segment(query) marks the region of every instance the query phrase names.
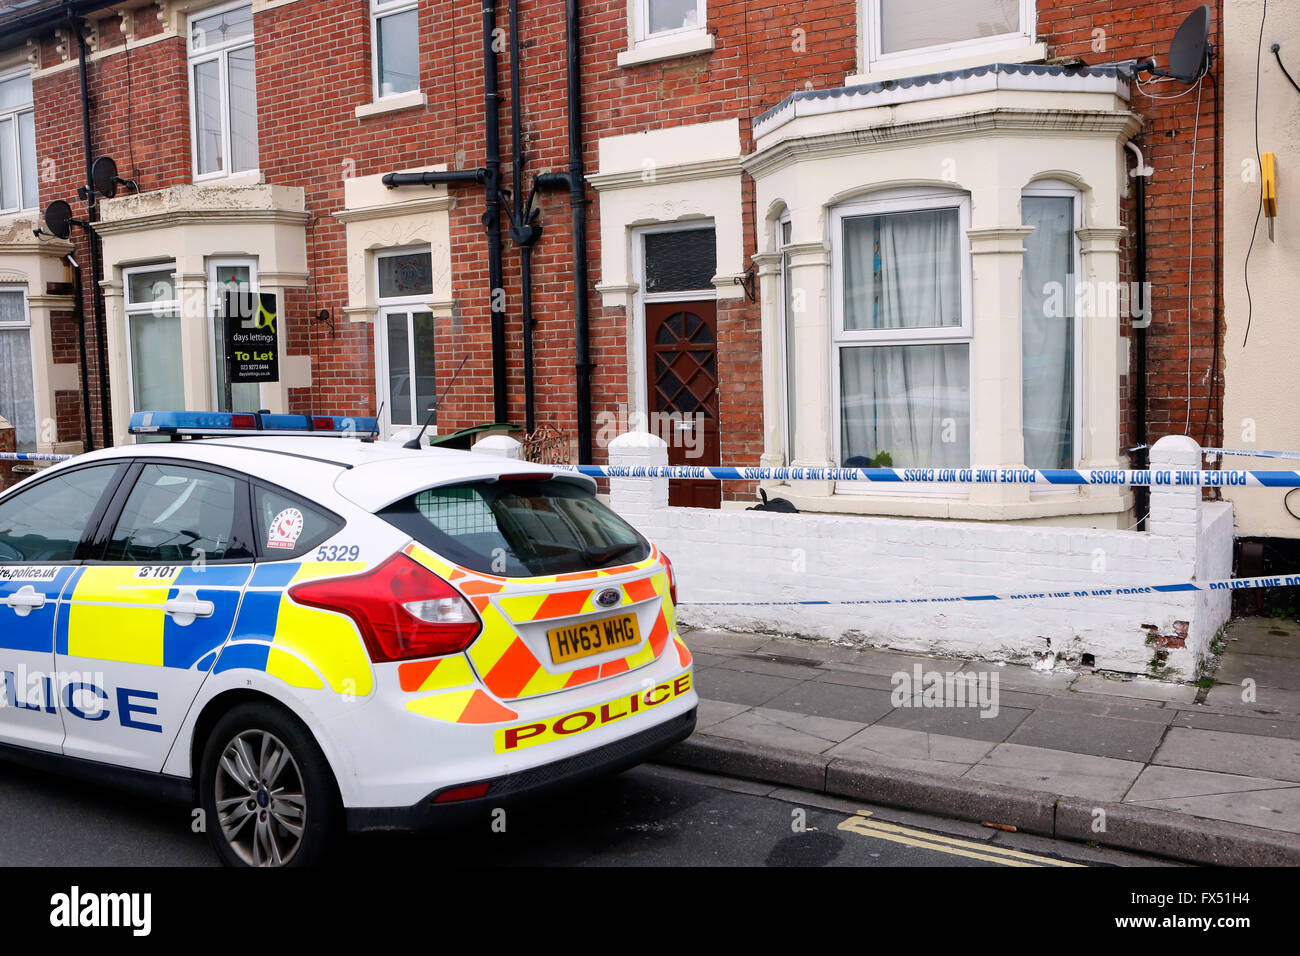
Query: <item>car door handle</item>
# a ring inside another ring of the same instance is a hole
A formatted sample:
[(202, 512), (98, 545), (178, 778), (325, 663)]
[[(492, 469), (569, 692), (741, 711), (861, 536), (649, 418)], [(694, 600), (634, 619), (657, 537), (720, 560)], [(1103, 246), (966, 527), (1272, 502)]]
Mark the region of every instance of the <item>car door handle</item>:
[(44, 594), (36, 591), (31, 585), (24, 585), (21, 589), (7, 597), (4, 602), (20, 617), (26, 617), (32, 610), (43, 608), (47, 600)]
[(164, 612), (172, 617), (176, 625), (187, 626), (199, 617), (210, 617), (214, 611), (214, 602), (197, 599), (197, 592), (193, 589), (183, 590), (174, 598), (168, 600), (163, 606)]

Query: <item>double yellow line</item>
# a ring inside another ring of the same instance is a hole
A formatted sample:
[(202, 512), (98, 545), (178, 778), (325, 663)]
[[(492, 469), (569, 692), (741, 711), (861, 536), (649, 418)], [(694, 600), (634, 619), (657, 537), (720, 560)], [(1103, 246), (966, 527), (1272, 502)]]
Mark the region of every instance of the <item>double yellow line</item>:
[(860, 811), (858, 815), (848, 818), (838, 825), (838, 829), (851, 831), (868, 837), (1007, 866), (1028, 867), (1044, 866), (1063, 867), (1077, 867), (1083, 865), (1058, 859), (1036, 855), (984, 843), (949, 837), (868, 819), (872, 814), (868, 811)]

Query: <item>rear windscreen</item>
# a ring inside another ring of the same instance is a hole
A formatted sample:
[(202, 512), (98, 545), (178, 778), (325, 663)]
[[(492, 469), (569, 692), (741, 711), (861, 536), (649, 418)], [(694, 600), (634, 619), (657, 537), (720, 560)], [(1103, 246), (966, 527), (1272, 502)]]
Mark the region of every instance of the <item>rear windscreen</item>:
[(580, 572), (617, 566), (646, 559), (651, 551), (644, 538), (587, 490), (564, 480), (512, 480), (501, 482), (476, 482), (423, 490), (382, 510), (378, 515), (443, 557), (472, 570), (511, 578)]

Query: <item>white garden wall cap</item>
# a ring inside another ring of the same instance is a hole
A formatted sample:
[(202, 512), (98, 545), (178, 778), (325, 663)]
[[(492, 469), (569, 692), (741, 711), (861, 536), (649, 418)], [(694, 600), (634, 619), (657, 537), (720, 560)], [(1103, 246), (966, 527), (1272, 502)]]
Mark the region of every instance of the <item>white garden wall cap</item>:
[(1180, 459), (1199, 463), (1201, 458), (1201, 445), (1189, 436), (1181, 435), (1168, 435), (1159, 439), (1150, 449), (1152, 457), (1175, 457)]
[(754, 122), (754, 137), (760, 138), (798, 117), (893, 105), (930, 99), (1000, 90), (1076, 93), (1108, 93), (1128, 101), (1131, 94), (1125, 73), (1118, 65), (1086, 66), (994, 63), (976, 67), (845, 87), (797, 91), (772, 108), (759, 115)]
[(610, 441), (609, 446), (610, 451), (626, 452), (641, 449), (667, 449), (667, 443), (661, 438), (649, 432), (643, 431), (635, 431), (625, 433), (616, 437)]

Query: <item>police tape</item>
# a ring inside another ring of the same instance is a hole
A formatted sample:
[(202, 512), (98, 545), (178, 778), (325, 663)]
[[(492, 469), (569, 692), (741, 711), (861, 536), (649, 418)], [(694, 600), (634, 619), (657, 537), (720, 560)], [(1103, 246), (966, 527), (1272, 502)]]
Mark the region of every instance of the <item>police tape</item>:
[[(1239, 457), (1275, 459), (1300, 460), (1300, 452), (1294, 451), (1251, 449), (1238, 449), (1201, 446), (1202, 455), (1221, 455)], [(1138, 451), (1149, 450), (1151, 446), (1144, 444), (1125, 449), (1124, 454), (1130, 454)]]
[(1043, 600), (1148, 595), (1203, 591), (1205, 592), (1277, 587), (1300, 587), (1300, 575), (1266, 577), (1232, 578), (1201, 582), (1181, 582), (1176, 584), (1079, 589), (1029, 591), (1014, 593), (843, 600), (817, 600), (701, 601), (683, 600), (678, 602), (678, 606), (693, 606), (724, 607), (913, 605), (922, 604), (1000, 601), (1039, 601)]
[(1126, 485), (1139, 486), (1268, 487), (1289, 488), (1300, 487), (1300, 470), (1095, 469), (959, 468), (903, 468), (661, 466), (657, 465), (631, 466), (556, 465), (557, 469), (577, 472), (592, 477), (619, 478), (656, 478), (698, 480), (817, 481), (853, 481), (873, 483), (1004, 484), (1069, 486)]
[(52, 462), (58, 462), (72, 459), (73, 455), (48, 454), (44, 453), (20, 453), (6, 452), (0, 454), (0, 461), (8, 460), (13, 461)]

